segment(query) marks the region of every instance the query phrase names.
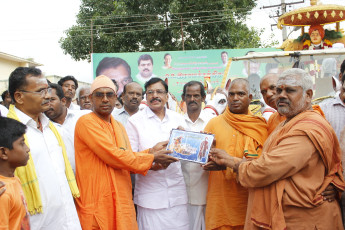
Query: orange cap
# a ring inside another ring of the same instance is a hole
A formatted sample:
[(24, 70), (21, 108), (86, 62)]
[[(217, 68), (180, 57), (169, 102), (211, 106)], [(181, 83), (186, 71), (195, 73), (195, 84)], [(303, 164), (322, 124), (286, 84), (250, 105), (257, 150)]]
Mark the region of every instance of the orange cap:
[(99, 75), (101, 76), (97, 76), (94, 81), (91, 85), (90, 93), (92, 94), (96, 89), (103, 88), (103, 87), (110, 88), (116, 93), (117, 90), (116, 89), (115, 85), (110, 78), (104, 75)]

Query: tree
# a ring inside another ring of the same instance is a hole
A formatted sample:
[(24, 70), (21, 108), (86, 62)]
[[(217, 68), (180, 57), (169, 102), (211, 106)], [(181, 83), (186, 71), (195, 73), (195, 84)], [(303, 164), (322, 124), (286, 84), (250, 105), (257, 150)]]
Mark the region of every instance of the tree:
[(90, 60), (90, 53), (105, 53), (147, 51), (180, 50), (217, 49), (246, 48), (261, 47), (260, 36), (261, 32), (246, 26), (245, 19), (255, 5), (255, 0), (215, 0), (211, 1), (197, 0), (123, 0), (112, 1), (108, 0), (83, 0), (77, 18), (77, 25), (73, 26), (66, 31), (66, 37), (60, 39), (60, 44), (65, 53), (71, 55), (74, 60)]

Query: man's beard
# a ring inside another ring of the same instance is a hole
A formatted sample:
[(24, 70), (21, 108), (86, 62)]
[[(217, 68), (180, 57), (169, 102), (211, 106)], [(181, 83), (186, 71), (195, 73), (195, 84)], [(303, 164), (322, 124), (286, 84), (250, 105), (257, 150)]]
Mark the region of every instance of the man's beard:
[[(287, 107), (278, 107), (277, 105), (277, 109), (279, 113), (279, 114), (283, 115), (287, 117), (292, 117), (298, 114), (303, 108), (305, 104), (305, 94), (303, 94), (303, 97), (299, 100), (297, 105), (293, 108), (290, 107), (291, 103), (290, 101), (285, 101), (285, 100), (283, 101), (289, 104), (289, 106)], [(280, 102), (279, 100), (278, 98), (278, 102)]]

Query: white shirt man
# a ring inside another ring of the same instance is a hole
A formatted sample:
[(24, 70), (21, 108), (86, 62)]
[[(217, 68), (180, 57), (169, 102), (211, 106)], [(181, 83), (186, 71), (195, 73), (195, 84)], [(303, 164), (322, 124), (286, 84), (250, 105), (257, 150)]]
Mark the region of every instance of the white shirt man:
[[(186, 185), (188, 197), (188, 206), (189, 224), (190, 230), (205, 230), (205, 217), (206, 197), (207, 193), (209, 172), (203, 170), (200, 164), (186, 161), (181, 161), (182, 169)], [(184, 85), (182, 97), (186, 104), (187, 108), (187, 113), (183, 116), (187, 124), (186, 130), (197, 132), (203, 131), (209, 120), (216, 116), (201, 109), (203, 104), (201, 103), (205, 101), (206, 96), (203, 85), (199, 82), (195, 81), (191, 81)]]
[(43, 133), (38, 129), (35, 121), (31, 118), (19, 110), (15, 108), (15, 111), (20, 121), (27, 126), (26, 134), (30, 148), (31, 155), (34, 162), (36, 172), (39, 182), (39, 186), (44, 212), (30, 216), (30, 221), (31, 229), (44, 229), (55, 230), (68, 229), (72, 230), (81, 228), (71, 192), (65, 174), (65, 166), (61, 148), (53, 132), (49, 127), (49, 120), (43, 113), (39, 117), (42, 125)]
[[(201, 165), (196, 163), (185, 161), (181, 161), (181, 163), (183, 174), (185, 180), (188, 197), (188, 213), (190, 216), (190, 226), (192, 226), (192, 222), (195, 222), (194, 227), (189, 229), (205, 229), (205, 222), (204, 218), (205, 212), (206, 198), (208, 186), (208, 182), (209, 172), (202, 169)], [(187, 124), (186, 130), (197, 132), (203, 131), (209, 120), (215, 116), (210, 117), (208, 114), (203, 111), (201, 111), (199, 118), (193, 123), (186, 113), (184, 117)], [(202, 216), (197, 214), (202, 213)]]
[[(172, 163), (166, 170), (150, 171), (146, 176), (136, 175), (136, 180), (134, 196), (134, 203), (137, 204), (138, 215), (137, 219), (139, 229), (159, 230), (163, 229), (188, 230), (189, 224), (187, 210), (187, 195), (186, 188), (182, 173), (180, 162)], [(146, 91), (149, 106), (140, 111), (129, 118), (126, 128), (133, 151), (139, 151), (153, 147), (158, 142), (169, 140), (171, 130), (179, 126), (186, 127), (183, 117), (175, 112), (164, 108), (164, 106), (168, 98), (167, 93), (167, 85), (161, 79), (153, 78), (148, 83)]]
[[(29, 212), (37, 213), (30, 216), (30, 224), (32, 229), (67, 230), (81, 229), (71, 190), (67, 178), (65, 165), (69, 166), (68, 159), (64, 160), (63, 153), (59, 141), (60, 134), (57, 133), (53, 124), (51, 126), (47, 117), (42, 112), (49, 110), (49, 99), (48, 95), (50, 91), (47, 81), (39, 69), (32, 67), (17, 67), (11, 74), (9, 78), (9, 91), (14, 102), (14, 106), (10, 108), (8, 116), (21, 122), (27, 126), (25, 138), (31, 153), (29, 161), (32, 161), (30, 165), (24, 166), (26, 170), (18, 172), (18, 176), (22, 179), (22, 183), (28, 183), (22, 187), (27, 186), (32, 189), (25, 189), (24, 194), (27, 198)], [(26, 171), (33, 170), (37, 178)], [(39, 191), (33, 189), (38, 185)], [(29, 199), (32, 195), (36, 199)], [(68, 177), (73, 180), (73, 175)], [(78, 191), (73, 193), (77, 195)]]
[(74, 173), (76, 172), (75, 163), (74, 139), (74, 134), (76, 123), (80, 117), (91, 112), (91, 110), (73, 110), (67, 109), (67, 115), (66, 115), (64, 123), (62, 125), (58, 123), (54, 122), (53, 121), (54, 124), (58, 129), (63, 139), (66, 149), (67, 155)]

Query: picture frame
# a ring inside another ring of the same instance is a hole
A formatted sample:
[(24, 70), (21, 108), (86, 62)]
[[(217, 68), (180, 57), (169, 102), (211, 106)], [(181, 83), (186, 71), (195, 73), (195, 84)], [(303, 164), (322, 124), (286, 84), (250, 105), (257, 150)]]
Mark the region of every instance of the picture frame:
[(171, 132), (168, 145), (167, 146), (167, 150), (174, 151), (170, 155), (179, 159), (193, 162), (201, 164), (206, 164), (208, 160), (209, 151), (210, 151), (214, 138), (214, 134), (209, 134), (197, 132), (187, 131), (177, 129), (173, 129)]

